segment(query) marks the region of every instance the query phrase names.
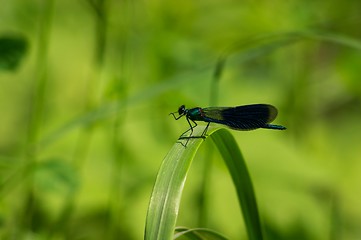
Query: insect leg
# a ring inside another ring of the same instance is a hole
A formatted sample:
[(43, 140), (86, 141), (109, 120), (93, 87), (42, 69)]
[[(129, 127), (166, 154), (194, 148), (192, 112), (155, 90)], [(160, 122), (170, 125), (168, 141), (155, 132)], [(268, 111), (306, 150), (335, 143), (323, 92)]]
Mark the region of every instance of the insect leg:
[(191, 131), (190, 135), (189, 136), (189, 137), (192, 136), (193, 130), (193, 128), (197, 126), (197, 123), (196, 122), (192, 120), (192, 121), (195, 125), (193, 127), (189, 120), (189, 118), (186, 118), (188, 123), (190, 127), (190, 128), (183, 133), (182, 133), (180, 137), (181, 137), (189, 131)]
[[(197, 138), (192, 136), (193, 132), (193, 127), (194, 129), (197, 125), (197, 123), (193, 120), (191, 118), (191, 120), (194, 124), (194, 126), (192, 126), (191, 122), (190, 122), (188, 117), (186, 118), (188, 123), (190, 127), (189, 129), (182, 134), (179, 138), (180, 139), (187, 139), (186, 143), (185, 144), (181, 143), (184, 147), (186, 147), (188, 143), (190, 138)], [(190, 136), (183, 137), (184, 134), (188, 132), (188, 131), (190, 131), (192, 132), (188, 135)]]
[(207, 131), (210, 124), (210, 122), (208, 122), (208, 123), (201, 135), (201, 137), (204, 137), (205, 136)]
[(177, 118), (174, 113), (173, 113), (168, 114), (173, 116), (175, 120), (177, 120), (183, 116), (185, 115), (179, 115)]

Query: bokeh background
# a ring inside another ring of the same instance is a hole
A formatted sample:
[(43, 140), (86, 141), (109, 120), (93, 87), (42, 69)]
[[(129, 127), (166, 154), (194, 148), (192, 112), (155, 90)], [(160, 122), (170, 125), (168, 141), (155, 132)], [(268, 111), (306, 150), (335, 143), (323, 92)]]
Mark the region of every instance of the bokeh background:
[[(0, 6), (0, 37), (2, 41), (0, 62), (0, 239), (142, 239), (148, 203), (155, 177), (162, 160), (181, 133), (188, 128), (185, 119), (175, 121), (169, 114), (183, 104), (189, 107), (214, 105), (233, 106), (254, 103), (268, 103), (277, 106), (279, 113), (275, 123), (287, 126), (287, 131), (260, 130), (247, 132), (232, 131), (246, 159), (253, 180), (266, 239), (361, 239), (361, 75), (361, 2), (356, 0), (304, 1), (242, 1), (228, 0), (172, 1), (86, 0), (66, 1), (44, 0), (2, 0)], [(185, 186), (177, 226), (207, 227), (220, 232), (232, 239), (246, 239), (245, 228), (230, 177), (216, 150), (206, 159), (204, 153), (216, 147), (208, 140), (197, 155)], [(201, 195), (204, 178), (207, 194)], [(7, 64), (13, 59), (15, 64)]]

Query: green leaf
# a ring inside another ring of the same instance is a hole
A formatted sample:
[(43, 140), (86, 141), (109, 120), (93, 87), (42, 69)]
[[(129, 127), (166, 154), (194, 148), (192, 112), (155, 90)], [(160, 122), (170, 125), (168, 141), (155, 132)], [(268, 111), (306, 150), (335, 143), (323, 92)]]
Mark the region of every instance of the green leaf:
[(230, 133), (230, 132), (224, 129), (221, 129), (211, 136), (214, 142), (221, 154), (228, 168), (232, 177), (233, 183), (235, 187), (237, 192), (238, 198), (242, 211), (249, 239), (252, 240), (261, 240), (263, 239), (259, 216), (255, 195), (251, 178), (250, 176), (244, 159), (233, 136)]
[[(194, 138), (189, 140), (186, 148), (179, 142), (175, 143), (163, 161), (159, 170), (153, 190), (148, 209), (145, 231), (145, 239), (149, 240), (164, 239), (172, 239), (178, 213), (181, 196), (184, 185), (189, 168), (197, 150), (203, 141), (201, 138)], [(201, 135), (200, 127), (194, 130), (194, 135)]]
[(1, 37), (0, 38), (0, 70), (10, 70), (8, 71), (16, 70), (21, 60), (25, 54), (27, 49), (27, 42), (25, 38), (24, 37), (14, 36), (3, 36)]
[[(200, 138), (191, 138), (186, 147), (178, 142), (171, 149), (163, 161), (159, 170), (151, 197), (146, 221), (145, 232), (145, 240), (152, 239), (172, 239), (174, 231), (179, 208), (180, 200), (187, 174), (193, 159), (199, 147), (204, 141)], [(227, 129), (210, 129), (208, 133), (218, 148), (232, 176), (232, 179), (236, 188), (239, 200), (244, 217), (248, 234), (251, 240), (256, 239), (258, 240), (263, 239), (257, 207), (252, 184), (245, 162), (237, 145), (234, 139)], [(193, 135), (197, 136), (201, 135), (203, 128), (195, 128)]]
[(205, 239), (210, 240), (225, 240), (229, 239), (227, 238), (221, 234), (214, 231), (210, 229), (202, 228), (195, 228), (191, 229), (183, 227), (178, 227), (174, 230), (177, 232), (174, 236), (174, 239), (178, 239), (182, 237), (183, 236), (187, 237), (188, 239), (201, 240)]

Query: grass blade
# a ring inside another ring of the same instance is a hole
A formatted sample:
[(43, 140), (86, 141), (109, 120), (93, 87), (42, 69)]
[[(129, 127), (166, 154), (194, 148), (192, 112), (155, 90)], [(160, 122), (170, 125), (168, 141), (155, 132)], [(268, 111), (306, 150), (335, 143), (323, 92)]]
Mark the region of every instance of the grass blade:
[[(175, 143), (172, 148), (164, 159), (158, 173), (151, 197), (147, 215), (145, 231), (145, 240), (168, 239), (173, 239), (173, 235), (177, 217), (181, 195), (189, 168), (197, 150), (203, 141), (201, 138), (190, 139), (186, 147), (179, 143)], [(203, 128), (198, 128), (194, 130), (194, 135), (201, 135)]]
[[(173, 239), (174, 230), (178, 213), (180, 200), (187, 174), (193, 159), (199, 147), (204, 140), (200, 138), (194, 138), (189, 140), (188, 144), (186, 148), (180, 143), (176, 143), (172, 148), (163, 161), (157, 176), (148, 208), (145, 230), (145, 235), (144, 239), (148, 240), (167, 239)], [(255, 196), (251, 180), (245, 162), (237, 145), (234, 139), (227, 129), (210, 129), (208, 133), (218, 148), (232, 176), (232, 179), (236, 188), (247, 230), (250, 240), (263, 240), (258, 211)], [(203, 129), (198, 127), (194, 131), (194, 136), (198, 136), (202, 133)]]
[(174, 239), (178, 239), (182, 237), (183, 236), (189, 238), (187, 239), (201, 240), (205, 239), (210, 240), (228, 240), (228, 238), (227, 238), (221, 234), (210, 229), (202, 228), (193, 228), (193, 229), (182, 227), (178, 227), (174, 230), (177, 232), (174, 236)]
[(252, 183), (245, 161), (235, 140), (228, 130), (220, 129), (210, 136), (217, 147), (223, 158), (232, 177), (233, 183), (235, 187), (237, 192), (238, 198), (242, 211), (249, 239), (252, 240), (261, 240), (263, 239), (259, 216), (257, 205)]

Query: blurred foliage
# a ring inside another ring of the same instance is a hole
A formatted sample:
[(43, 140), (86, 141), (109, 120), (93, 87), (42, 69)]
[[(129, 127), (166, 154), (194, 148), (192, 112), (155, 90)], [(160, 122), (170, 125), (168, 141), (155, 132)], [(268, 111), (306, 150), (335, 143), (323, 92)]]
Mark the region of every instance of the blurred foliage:
[[(266, 239), (361, 239), (361, 174), (361, 125), (360, 42), (361, 2), (354, 0), (344, 3), (339, 0), (323, 1), (189, 1), (136, 1), (96, 0), (62, 1), (47, 0), (33, 1), (2, 1), (0, 12), (0, 107), (1, 111), (0, 127), (0, 239), (139, 239), (143, 237), (147, 205), (158, 168), (168, 150), (187, 127), (187, 121), (174, 121), (167, 113), (176, 111), (180, 105), (205, 107), (211, 104), (230, 106), (252, 103), (269, 103), (278, 107), (279, 115), (276, 122), (289, 128), (282, 133), (263, 130), (233, 133), (246, 159), (254, 185)], [(213, 229), (232, 239), (245, 239), (246, 232), (230, 177), (216, 152), (209, 156), (205, 147), (195, 160), (185, 187), (177, 225)], [(206, 163), (212, 163), (204, 202), (198, 199)], [(201, 208), (212, 209), (199, 225)], [(217, 62), (221, 71), (216, 71)], [(211, 80), (219, 78), (216, 84)]]
[(27, 43), (26, 39), (22, 37), (8, 36), (1, 36), (0, 34), (0, 70), (15, 70), (18, 66), (27, 49)]
[(20, 37), (4, 36), (0, 36), (0, 70), (15, 70), (18, 66), (20, 62), (26, 51), (27, 45), (26, 39)]

